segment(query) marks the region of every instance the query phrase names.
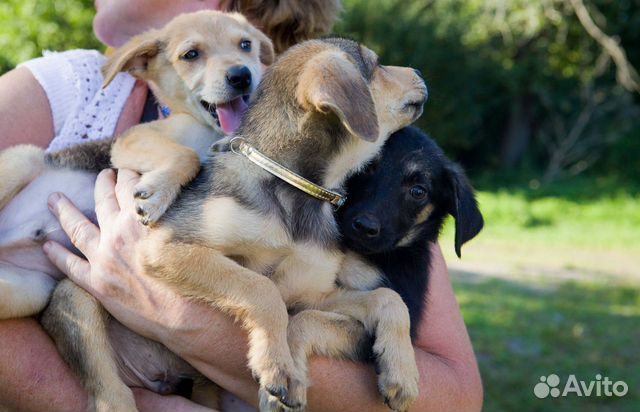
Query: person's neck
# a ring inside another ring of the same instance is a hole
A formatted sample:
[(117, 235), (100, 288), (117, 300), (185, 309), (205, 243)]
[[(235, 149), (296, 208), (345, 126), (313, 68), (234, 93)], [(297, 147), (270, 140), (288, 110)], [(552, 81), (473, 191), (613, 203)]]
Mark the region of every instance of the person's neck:
[(114, 136), (120, 135), (133, 126), (140, 123), (149, 91), (147, 84), (143, 81), (137, 80), (125, 104), (117, 123)]

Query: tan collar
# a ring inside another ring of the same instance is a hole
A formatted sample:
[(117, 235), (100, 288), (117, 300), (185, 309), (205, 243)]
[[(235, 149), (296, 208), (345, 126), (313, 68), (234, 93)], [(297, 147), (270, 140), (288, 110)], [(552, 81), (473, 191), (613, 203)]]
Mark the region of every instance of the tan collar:
[(229, 144), (231, 150), (235, 153), (243, 155), (252, 162), (273, 175), (306, 193), (320, 200), (329, 202), (337, 208), (343, 205), (347, 198), (336, 192), (324, 188), (308, 180), (266, 156), (244, 140), (242, 137), (234, 137)]

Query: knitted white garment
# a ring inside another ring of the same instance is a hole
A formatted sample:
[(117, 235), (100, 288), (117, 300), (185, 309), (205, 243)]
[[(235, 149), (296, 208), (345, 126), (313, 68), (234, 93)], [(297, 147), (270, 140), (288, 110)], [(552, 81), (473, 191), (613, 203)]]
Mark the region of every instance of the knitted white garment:
[(113, 136), (121, 112), (135, 84), (135, 78), (125, 73), (119, 73), (106, 89), (102, 89), (103, 78), (100, 70), (106, 59), (102, 54), (94, 50), (72, 50), (64, 52), (44, 52), (43, 57), (25, 62), (21, 66), (28, 68), (43, 88), (48, 98), (52, 113), (55, 136), (47, 150), (56, 151), (87, 141), (101, 139)]

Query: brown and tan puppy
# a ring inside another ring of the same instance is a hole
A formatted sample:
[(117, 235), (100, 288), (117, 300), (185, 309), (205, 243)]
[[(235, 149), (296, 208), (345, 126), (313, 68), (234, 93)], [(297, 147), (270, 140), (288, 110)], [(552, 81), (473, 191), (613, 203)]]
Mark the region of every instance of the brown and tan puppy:
[[(335, 281), (344, 256), (337, 243), (338, 233), (331, 205), (305, 194), (233, 152), (222, 152), (210, 157), (197, 177), (151, 229), (151, 234), (136, 251), (147, 275), (157, 277), (185, 296), (206, 303), (240, 319), (249, 334), (249, 367), (260, 382), (261, 410), (305, 407), (307, 382), (303, 365), (293, 359), (289, 347), (287, 310), (325, 307), (360, 321), (368, 333), (376, 334), (375, 353), (382, 359), (381, 390), (392, 406), (404, 410), (417, 394), (417, 371), (410, 341), (407, 310), (399, 297), (391, 290), (364, 292), (337, 291)], [(326, 188), (340, 191), (345, 178), (376, 154), (388, 136), (420, 116), (427, 89), (418, 74), (409, 68), (381, 66), (374, 52), (352, 41), (341, 39), (305, 42), (291, 49), (269, 68), (236, 135), (276, 161)], [(105, 403), (95, 405), (100, 409), (129, 409), (135, 406), (126, 384), (114, 382), (119, 347), (108, 334), (108, 319), (97, 303), (70, 282), (61, 282), (43, 319), (65, 357), (85, 380), (92, 396)], [(352, 354), (352, 347), (336, 339), (326, 352)], [(381, 312), (392, 309), (391, 316), (381, 317)], [(114, 352), (117, 359), (108, 360)]]
[[(270, 64), (274, 58), (274, 51), (268, 38), (239, 14), (205, 11), (179, 16), (161, 30), (152, 30), (134, 38), (112, 55), (103, 69), (106, 86), (119, 71), (127, 71), (136, 77), (147, 81), (161, 103), (169, 107), (172, 113), (169, 117), (134, 127), (116, 141), (111, 151), (112, 140), (87, 144), (75, 149), (47, 155), (38, 147), (21, 145), (0, 152), (0, 319), (34, 315), (43, 309), (60, 274), (41, 251), (41, 244), (50, 238), (71, 246), (56, 220), (46, 209), (46, 197), (53, 191), (62, 191), (83, 210), (90, 212), (93, 208), (92, 187), (96, 172), (109, 166), (132, 169), (144, 174), (137, 189), (137, 206), (142, 222), (153, 223), (166, 209), (184, 184), (191, 180), (200, 168), (200, 158), (204, 158), (210, 145), (223, 135), (223, 129), (229, 134), (238, 127), (249, 97), (260, 81), (263, 64)], [(71, 171), (65, 168), (66, 164), (81, 170)]]

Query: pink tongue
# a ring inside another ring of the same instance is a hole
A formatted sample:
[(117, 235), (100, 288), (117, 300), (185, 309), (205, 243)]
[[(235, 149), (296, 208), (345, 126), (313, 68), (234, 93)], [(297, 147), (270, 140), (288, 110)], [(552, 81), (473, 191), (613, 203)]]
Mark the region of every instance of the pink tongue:
[(240, 125), (242, 116), (249, 106), (244, 101), (242, 97), (239, 97), (227, 103), (218, 104), (216, 109), (219, 117), (220, 124), (224, 132), (228, 135), (233, 134)]

